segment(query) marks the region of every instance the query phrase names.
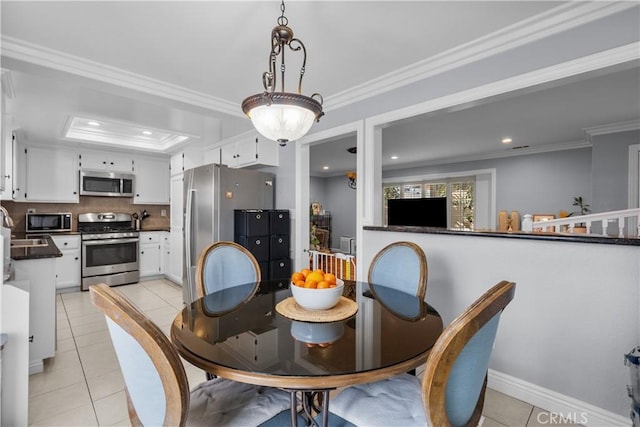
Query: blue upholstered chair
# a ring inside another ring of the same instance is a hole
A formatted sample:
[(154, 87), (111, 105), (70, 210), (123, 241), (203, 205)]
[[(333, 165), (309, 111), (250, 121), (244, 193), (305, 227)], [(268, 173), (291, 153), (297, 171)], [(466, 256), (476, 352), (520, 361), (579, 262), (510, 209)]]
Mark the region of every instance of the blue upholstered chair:
[(91, 302), (104, 313), (125, 382), (129, 416), (132, 426), (216, 426), (231, 425), (256, 426), (265, 423), (269, 425), (283, 425), (291, 421), (289, 394), (281, 390), (255, 386), (217, 378), (199, 385), (190, 392), (184, 367), (175, 349), (164, 333), (122, 294), (104, 284), (90, 286)]
[(428, 306), (422, 297), (417, 297), (414, 295), (403, 292), (396, 289), (369, 283), (369, 289), (371, 294), (379, 303), (396, 316), (404, 320), (413, 321), (417, 321), (425, 317), (428, 311)]
[(330, 403), (329, 425), (336, 426), (426, 426), (475, 426), (480, 421), (486, 387), (486, 378), (489, 361), (502, 311), (514, 297), (515, 283), (503, 281), (493, 287), (472, 304), (445, 329), (430, 352), (426, 362), (422, 383), (417, 377), (407, 374), (376, 382), (349, 387), (337, 395)]
[(254, 256), (247, 249), (236, 243), (227, 241), (221, 241), (212, 244), (202, 251), (197, 262), (195, 279), (197, 296), (200, 297), (232, 287), (245, 284), (260, 282), (261, 278), (260, 268)]
[(387, 287), (399, 290), (406, 293), (414, 295), (424, 300), (427, 288), (428, 268), (426, 256), (421, 248), (414, 243), (401, 241), (392, 243), (388, 245), (378, 252), (372, 261), (368, 273), (368, 282), (373, 284)]

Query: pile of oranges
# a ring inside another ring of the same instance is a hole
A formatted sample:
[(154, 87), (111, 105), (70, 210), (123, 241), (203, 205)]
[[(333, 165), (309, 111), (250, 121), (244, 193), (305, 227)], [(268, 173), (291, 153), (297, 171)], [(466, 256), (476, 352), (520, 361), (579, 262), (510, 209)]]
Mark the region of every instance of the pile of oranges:
[(294, 272), (291, 276), (291, 281), (294, 285), (305, 288), (320, 289), (332, 288), (337, 286), (336, 277), (333, 273), (326, 273), (321, 269), (317, 269), (313, 271), (306, 269), (302, 269), (300, 272)]

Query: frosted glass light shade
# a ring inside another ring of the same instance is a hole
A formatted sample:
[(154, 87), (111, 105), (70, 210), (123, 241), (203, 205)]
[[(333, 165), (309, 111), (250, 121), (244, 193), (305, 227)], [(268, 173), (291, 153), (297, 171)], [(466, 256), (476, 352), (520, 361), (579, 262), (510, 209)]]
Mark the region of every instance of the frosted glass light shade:
[(258, 132), (267, 138), (276, 141), (295, 141), (307, 134), (311, 128), (315, 119), (315, 114), (310, 110), (294, 105), (271, 105), (269, 106), (259, 106), (251, 110), (250, 115), (251, 121)]
[(245, 99), (242, 104), (242, 108), (246, 115), (250, 117), (253, 125), (260, 134), (269, 139), (280, 142), (283, 146), (286, 142), (297, 140), (307, 134), (314, 122), (318, 120), (323, 114), (321, 104), (315, 99), (298, 94), (278, 92), (253, 95)]

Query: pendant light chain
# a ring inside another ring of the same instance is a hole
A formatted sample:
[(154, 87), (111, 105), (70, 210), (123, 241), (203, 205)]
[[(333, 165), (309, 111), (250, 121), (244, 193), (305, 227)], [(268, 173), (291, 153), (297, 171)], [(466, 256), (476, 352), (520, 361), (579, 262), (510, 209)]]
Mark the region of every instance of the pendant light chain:
[[(277, 25), (271, 32), (271, 46), (268, 71), (264, 72), (262, 78), (265, 92), (250, 96), (243, 101), (242, 108), (246, 115), (250, 117), (255, 128), (265, 137), (277, 141), (284, 146), (288, 141), (298, 139), (308, 132), (314, 121), (317, 122), (324, 113), (322, 109), (323, 99), (320, 94), (314, 93), (310, 97), (302, 95), (302, 82), (306, 69), (306, 48), (300, 39), (294, 38), (293, 30), (288, 26), (288, 19), (285, 15), (285, 2), (281, 0), (280, 10), (281, 14), (277, 19)], [(302, 63), (299, 75), (297, 93), (285, 92), (285, 75), (286, 71), (285, 56), (285, 46), (294, 52), (302, 52)], [(277, 68), (278, 56), (280, 56), (280, 66), (281, 84), (277, 85)], [(277, 86), (281, 86), (281, 92), (276, 91)]]

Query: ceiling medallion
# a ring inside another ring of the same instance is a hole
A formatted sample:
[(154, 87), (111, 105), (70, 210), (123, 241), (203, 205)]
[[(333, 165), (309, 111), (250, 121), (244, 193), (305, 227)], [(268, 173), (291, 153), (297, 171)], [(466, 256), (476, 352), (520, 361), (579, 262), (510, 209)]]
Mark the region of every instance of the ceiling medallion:
[[(305, 73), (306, 57), (306, 49), (303, 43), (298, 39), (293, 37), (293, 31), (287, 26), (288, 20), (284, 15), (285, 9), (284, 0), (281, 4), (281, 15), (277, 20), (278, 25), (271, 32), (271, 48), (269, 58), (269, 71), (263, 73), (262, 79), (265, 92), (247, 97), (242, 103), (242, 110), (251, 120), (253, 125), (260, 134), (269, 139), (279, 142), (281, 146), (285, 146), (288, 141), (294, 141), (306, 135), (312, 126), (314, 121), (318, 121), (325, 114), (322, 110), (323, 97), (319, 94), (315, 93), (308, 97), (301, 94), (302, 79)], [(303, 57), (297, 93), (285, 92), (285, 62), (284, 58), (285, 46), (294, 52), (302, 50)], [(276, 93), (277, 80), (276, 62), (280, 55), (281, 91)]]

